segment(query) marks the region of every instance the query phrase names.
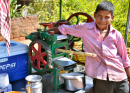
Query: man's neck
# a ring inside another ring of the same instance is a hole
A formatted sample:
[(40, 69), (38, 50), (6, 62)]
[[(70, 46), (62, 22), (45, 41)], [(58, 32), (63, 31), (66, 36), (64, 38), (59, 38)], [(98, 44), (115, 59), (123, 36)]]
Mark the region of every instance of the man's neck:
[(105, 28), (101, 29), (97, 27), (97, 28), (99, 31), (104, 33), (109, 31), (110, 27), (108, 26)]

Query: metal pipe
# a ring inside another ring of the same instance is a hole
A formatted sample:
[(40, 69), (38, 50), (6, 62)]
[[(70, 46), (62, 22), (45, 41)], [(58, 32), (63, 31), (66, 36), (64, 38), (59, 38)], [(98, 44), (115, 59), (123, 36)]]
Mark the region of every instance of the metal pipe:
[(62, 20), (62, 0), (60, 0), (60, 20)]
[(126, 30), (125, 35), (125, 44), (127, 47), (127, 43), (129, 30), (130, 16), (130, 0), (129, 2), (129, 7), (127, 20)]

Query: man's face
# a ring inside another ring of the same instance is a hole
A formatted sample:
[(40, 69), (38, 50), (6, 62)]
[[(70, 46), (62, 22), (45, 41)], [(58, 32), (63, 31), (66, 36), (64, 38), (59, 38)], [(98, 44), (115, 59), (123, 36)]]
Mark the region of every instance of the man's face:
[(111, 15), (111, 12), (107, 11), (99, 10), (101, 11), (99, 11), (96, 13), (94, 13), (94, 16), (96, 24), (98, 29), (102, 31), (103, 30), (107, 29), (108, 26), (113, 19), (115, 17)]

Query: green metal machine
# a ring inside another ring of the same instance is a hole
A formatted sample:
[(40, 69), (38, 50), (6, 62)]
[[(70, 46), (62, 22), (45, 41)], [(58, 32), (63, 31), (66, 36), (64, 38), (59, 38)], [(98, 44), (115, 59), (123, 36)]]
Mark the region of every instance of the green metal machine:
[[(69, 20), (74, 17), (78, 18), (77, 19), (77, 25), (79, 21), (78, 16), (81, 15), (86, 16), (87, 18), (86, 22), (93, 22), (94, 20), (91, 16), (86, 13), (80, 13), (82, 12), (76, 13), (72, 15), (66, 20), (62, 20), (62, 0), (60, 0), (60, 21), (47, 23), (40, 23), (40, 25), (44, 26), (44, 30), (38, 29), (37, 28), (37, 32), (34, 32), (25, 37), (26, 39), (30, 39), (32, 41), (29, 46), (28, 52), (29, 66), (29, 74), (32, 74), (32, 69), (33, 69), (37, 72), (41, 73), (48, 72), (48, 71), (53, 73), (53, 89), (56, 90), (63, 86), (63, 84), (59, 84), (59, 75), (60, 71), (64, 70), (67, 71), (72, 71), (75, 66), (76, 68), (76, 62), (73, 61), (68, 59), (68, 53), (64, 53), (56, 51), (57, 48), (60, 49), (68, 50), (71, 49), (73, 50), (74, 40), (75, 37), (68, 35), (55, 34), (55, 32), (51, 31), (52, 32), (47, 32), (47, 26), (49, 30), (51, 28), (52, 28), (58, 24), (58, 25), (65, 24), (69, 24)], [(78, 40), (80, 40), (79, 38)]]
[[(49, 23), (40, 23), (40, 25), (44, 26), (44, 30), (42, 31), (41, 29), (37, 29), (37, 32), (34, 32), (24, 38), (29, 39), (32, 41), (29, 46), (28, 52), (29, 66), (29, 74), (32, 74), (32, 68), (36, 71), (40, 73), (43, 73), (49, 71), (53, 73), (53, 89), (56, 90), (62, 86), (62, 83), (60, 86), (59, 81), (59, 72), (63, 70), (68, 71), (72, 71), (75, 66), (76, 68), (76, 62), (75, 62), (71, 60), (67, 61), (62, 59), (61, 57), (63, 57), (63, 59), (65, 59), (64, 57), (68, 58), (68, 53), (64, 53), (56, 51), (57, 48), (60, 49), (68, 50), (73, 48), (73, 36), (67, 35), (55, 34), (55, 32), (51, 31), (52, 32), (47, 32), (47, 26), (53, 27), (54, 26), (57, 24), (57, 21), (55, 24)], [(58, 24), (66, 24), (72, 17), (80, 15), (84, 15), (84, 16), (88, 17), (89, 21), (88, 19), (87, 22), (91, 22), (95, 20), (89, 15), (85, 13), (75, 13), (67, 19), (67, 22), (61, 21), (60, 22), (58, 21)], [(61, 59), (63, 61), (61, 61), (57, 59)]]

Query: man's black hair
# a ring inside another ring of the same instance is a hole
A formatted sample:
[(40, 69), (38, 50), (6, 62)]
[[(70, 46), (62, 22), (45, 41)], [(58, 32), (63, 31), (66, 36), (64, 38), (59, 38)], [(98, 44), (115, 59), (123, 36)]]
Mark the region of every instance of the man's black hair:
[(107, 11), (111, 12), (112, 16), (114, 15), (114, 6), (111, 2), (107, 1), (102, 1), (104, 2), (100, 2), (97, 6), (95, 13), (96, 13), (101, 10)]

